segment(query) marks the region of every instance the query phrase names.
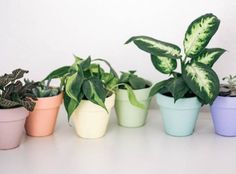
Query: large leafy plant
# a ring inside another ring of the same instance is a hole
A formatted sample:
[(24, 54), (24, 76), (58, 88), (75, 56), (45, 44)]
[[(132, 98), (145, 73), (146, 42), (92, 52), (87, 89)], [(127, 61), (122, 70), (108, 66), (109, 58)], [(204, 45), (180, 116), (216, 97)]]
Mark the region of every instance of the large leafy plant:
[[(72, 114), (82, 100), (88, 100), (102, 107), (107, 111), (105, 104), (105, 99), (113, 94), (119, 85), (124, 85), (128, 91), (129, 95), (130, 102), (134, 105), (138, 107), (143, 107), (143, 105), (138, 102), (130, 86), (126, 84), (119, 84), (119, 79), (117, 74), (115, 71), (107, 61), (102, 59), (97, 59), (91, 60), (91, 57), (84, 59), (75, 56), (75, 62), (70, 66), (64, 66), (55, 70), (48, 75), (44, 80), (48, 80), (60, 78), (62, 87), (64, 91), (64, 103), (67, 113), (69, 121)], [(92, 63), (96, 61), (102, 61), (106, 63), (109, 67), (110, 71), (106, 72), (98, 63)]]
[(36, 83), (30, 83), (24, 84), (19, 80), (25, 75), (23, 74), (28, 73), (28, 71), (20, 69), (16, 69), (10, 74), (5, 74), (2, 76), (0, 76), (0, 107), (1, 109), (5, 109), (14, 108), (22, 106), (26, 108), (27, 110), (32, 111), (33, 111), (35, 104), (32, 99), (36, 99), (35, 95), (33, 94), (32, 89), (38, 84)]
[[(126, 84), (128, 85), (134, 90), (142, 89), (147, 88), (151, 86), (151, 82), (147, 81), (146, 79), (142, 78), (137, 75), (136, 76), (136, 71), (130, 71), (128, 72), (121, 72), (121, 75), (119, 79), (119, 83), (122, 84)], [(121, 85), (118, 87), (122, 89), (125, 88), (125, 89), (127, 88), (123, 85)]]
[[(157, 83), (152, 89), (150, 95), (152, 96), (158, 93), (169, 95), (173, 97), (175, 101), (181, 98), (186, 97), (197, 96), (202, 104), (212, 104), (219, 92), (219, 80), (217, 74), (213, 71), (212, 66), (225, 51), (224, 49), (218, 48), (206, 48), (210, 40), (216, 32), (220, 24), (220, 20), (212, 14), (206, 14), (201, 16), (192, 22), (185, 33), (184, 43), (184, 56), (181, 55), (181, 49), (176, 45), (158, 40), (147, 36), (139, 36), (131, 37), (125, 44), (132, 42), (139, 48), (151, 54), (151, 61), (155, 68), (162, 73), (172, 76), (168, 79)], [(177, 67), (178, 60), (180, 67), (180, 72), (175, 71)]]

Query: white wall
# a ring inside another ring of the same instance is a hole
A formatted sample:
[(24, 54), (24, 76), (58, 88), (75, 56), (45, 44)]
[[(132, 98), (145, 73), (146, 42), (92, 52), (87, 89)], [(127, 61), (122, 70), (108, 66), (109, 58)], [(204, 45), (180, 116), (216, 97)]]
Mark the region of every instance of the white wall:
[(221, 47), (229, 50), (216, 64), (214, 68), (218, 73), (221, 78), (229, 73), (236, 74), (236, 2), (235, 0), (161, 0), (85, 0), (13, 0), (0, 0), (0, 56), (1, 64), (0, 73), (9, 72), (13, 69), (19, 67), (30, 70), (30, 78), (40, 80), (53, 69), (66, 64), (71, 64), (73, 60), (72, 54), (77, 54), (83, 57), (90, 55), (95, 58), (98, 57), (105, 58), (111, 62), (117, 71), (132, 69), (136, 69), (141, 75), (154, 81), (158, 81), (166, 77), (162, 75), (153, 68), (150, 60), (149, 55), (139, 50), (133, 45), (126, 45), (122, 44), (131, 36), (136, 35), (149, 35), (165, 41), (172, 42), (181, 46), (186, 29), (190, 22), (200, 15), (211, 12), (218, 16), (221, 20), (221, 25), (217, 33), (208, 47)]

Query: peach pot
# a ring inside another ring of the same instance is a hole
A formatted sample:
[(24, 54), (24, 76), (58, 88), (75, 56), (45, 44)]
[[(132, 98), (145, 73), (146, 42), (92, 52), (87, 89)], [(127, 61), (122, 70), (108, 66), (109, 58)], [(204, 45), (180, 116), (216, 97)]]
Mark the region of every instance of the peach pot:
[(33, 112), (30, 112), (29, 116), (26, 121), (25, 127), (27, 135), (38, 137), (47, 136), (53, 134), (56, 122), (59, 109), (61, 104), (62, 104), (63, 95), (61, 92), (59, 95), (51, 97), (39, 98), (38, 99), (36, 102), (36, 104), (35, 108)]
[(24, 128), (25, 120), (28, 115), (28, 111), (24, 108), (22, 107), (18, 107), (20, 108), (6, 109), (0, 109), (0, 149), (2, 150), (6, 149), (4, 150), (15, 148), (19, 146), (21, 142), (23, 133), (24, 133)]
[(103, 136), (105, 134), (109, 120), (111, 110), (114, 105), (115, 100), (115, 96), (113, 93), (113, 95), (107, 98), (106, 97), (105, 104), (108, 111), (108, 112), (103, 108), (102, 107), (91, 102), (87, 100), (82, 100), (79, 105), (73, 113), (72, 116), (72, 122), (77, 134), (81, 137), (86, 138), (99, 138)]

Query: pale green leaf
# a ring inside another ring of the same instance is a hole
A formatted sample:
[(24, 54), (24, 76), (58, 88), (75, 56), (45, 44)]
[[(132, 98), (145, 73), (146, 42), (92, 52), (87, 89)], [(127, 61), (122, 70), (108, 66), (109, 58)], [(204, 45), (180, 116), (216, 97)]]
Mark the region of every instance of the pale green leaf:
[(177, 61), (174, 59), (169, 58), (164, 56), (157, 56), (151, 55), (151, 59), (152, 63), (157, 70), (165, 74), (169, 74), (174, 70), (176, 69), (177, 65)]

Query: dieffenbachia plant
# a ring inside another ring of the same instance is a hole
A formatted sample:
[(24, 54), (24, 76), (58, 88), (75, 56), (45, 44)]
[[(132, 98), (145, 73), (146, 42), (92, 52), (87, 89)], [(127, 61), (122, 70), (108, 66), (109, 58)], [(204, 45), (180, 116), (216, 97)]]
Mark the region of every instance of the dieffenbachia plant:
[[(137, 72), (135, 71), (130, 71), (128, 72), (121, 72), (121, 75), (119, 79), (119, 84), (126, 84), (130, 86), (133, 90), (143, 89), (151, 86), (151, 82), (147, 81), (147, 80), (142, 78), (135, 74)], [(120, 85), (119, 88), (123, 89), (126, 88), (124, 85)]]
[(16, 69), (10, 74), (5, 74), (2, 76), (0, 76), (0, 108), (3, 109), (7, 109), (19, 107), (23, 106), (24, 107), (29, 111), (33, 111), (35, 104), (32, 99), (36, 99), (36, 96), (33, 94), (32, 89), (38, 84), (36, 83), (30, 83), (24, 84), (19, 80), (25, 75), (23, 74), (28, 73), (28, 71), (20, 69)]
[(218, 95), (222, 96), (225, 96), (236, 97), (236, 76), (229, 75), (229, 76), (223, 78), (223, 80), (226, 80), (227, 82), (227, 84), (222, 84), (220, 87), (220, 94)]
[[(225, 51), (224, 49), (218, 48), (206, 48), (210, 40), (216, 32), (220, 24), (220, 20), (214, 14), (206, 14), (199, 17), (191, 23), (186, 32), (183, 44), (184, 44), (184, 56), (181, 55), (181, 49), (176, 45), (158, 40), (147, 36), (139, 36), (131, 37), (125, 44), (132, 42), (140, 49), (151, 54), (151, 61), (155, 68), (162, 73), (173, 76), (168, 79), (155, 84), (150, 93), (150, 97), (157, 93), (168, 94), (174, 97), (175, 101), (181, 98), (192, 96), (197, 96), (202, 104), (212, 104), (219, 92), (219, 80), (217, 74), (213, 71), (212, 66)], [(176, 72), (177, 65), (177, 61), (180, 61), (181, 72)]]
[[(110, 96), (115, 92), (119, 85), (124, 85), (119, 83), (119, 79), (117, 74), (115, 71), (107, 61), (102, 59), (97, 59), (91, 60), (91, 56), (86, 59), (82, 59), (76, 56), (75, 57), (75, 62), (70, 66), (64, 66), (55, 70), (48, 75), (44, 80), (55, 79), (60, 78), (62, 87), (64, 91), (64, 103), (67, 113), (69, 121), (72, 114), (79, 104), (80, 104), (81, 100), (88, 100), (102, 107), (107, 111), (105, 104), (105, 99)], [(128, 91), (130, 102), (134, 105), (141, 108), (144, 106), (138, 102), (130, 86), (126, 84), (124, 84)], [(101, 64), (93, 63), (91, 63), (97, 61), (104, 61), (109, 67), (111, 71), (107, 72), (99, 65)]]

